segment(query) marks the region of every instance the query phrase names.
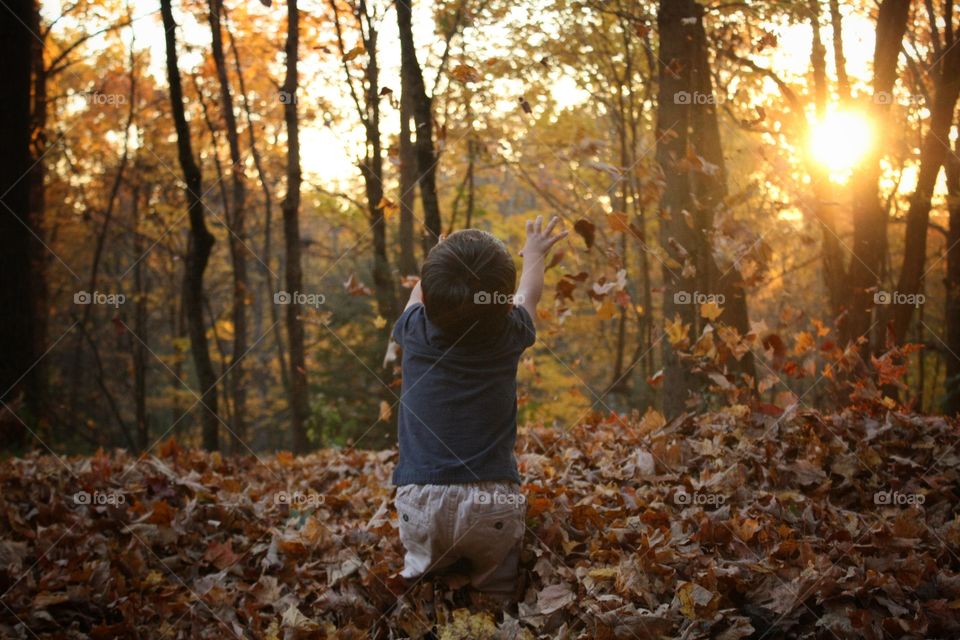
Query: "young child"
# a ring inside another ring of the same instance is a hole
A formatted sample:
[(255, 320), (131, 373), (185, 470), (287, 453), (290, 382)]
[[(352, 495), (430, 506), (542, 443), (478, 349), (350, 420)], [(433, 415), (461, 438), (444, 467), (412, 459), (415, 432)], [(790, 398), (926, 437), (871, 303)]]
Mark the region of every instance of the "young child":
[(541, 216), (527, 222), (522, 274), (515, 295), (516, 269), (511, 255), (501, 241), (488, 232), (472, 229), (455, 232), (434, 247), (423, 264), (421, 277), (393, 330), (393, 339), (402, 347), (402, 392), (398, 415), (399, 461), (393, 475), (401, 541), (406, 551), (402, 576), (410, 580), (447, 567), (461, 559), (468, 562), (472, 587), (490, 595), (509, 598), (514, 595), (525, 510), (514, 453), (517, 414), (516, 377), (520, 354), (535, 342), (535, 310), (542, 293), (545, 258), (552, 246), (568, 233), (553, 233), (559, 221), (555, 216), (543, 230)]

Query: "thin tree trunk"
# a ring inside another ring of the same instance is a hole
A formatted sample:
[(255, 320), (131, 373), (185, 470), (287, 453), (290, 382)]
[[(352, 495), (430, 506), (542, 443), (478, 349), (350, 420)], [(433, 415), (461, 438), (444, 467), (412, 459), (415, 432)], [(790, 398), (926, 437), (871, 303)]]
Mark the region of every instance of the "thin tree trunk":
[(201, 391), (201, 403), (203, 407), (203, 446), (210, 451), (219, 449), (216, 379), (209, 353), (203, 314), (203, 276), (215, 240), (206, 227), (202, 199), (202, 177), (200, 169), (193, 156), (189, 126), (185, 117), (181, 80), (177, 61), (175, 24), (170, 0), (161, 0), (161, 12), (165, 34), (166, 54), (166, 63), (172, 112), (177, 136), (178, 157), (186, 185), (185, 190), (190, 229), (183, 281), (183, 302), (192, 354)]
[[(143, 272), (143, 261), (138, 259), (134, 266), (134, 284), (136, 295), (134, 303), (134, 331), (136, 338), (131, 341), (133, 366), (136, 440), (139, 451), (145, 451), (149, 446), (149, 426), (146, 406), (147, 362), (148, 326), (148, 289)], [(143, 236), (140, 231), (140, 212), (139, 208), (140, 188), (138, 183), (133, 189), (131, 199), (133, 232), (133, 253), (137, 256), (143, 255)]]
[(251, 154), (264, 198), (264, 235), (262, 255), (265, 296), (270, 312), (274, 335), (274, 340), (277, 353), (281, 383), (287, 396), (291, 393), (288, 372), (286, 353), (277, 305), (273, 304), (273, 292), (280, 290), (281, 282), (278, 274), (275, 281), (271, 279), (273, 275), (270, 269), (272, 253), (272, 225), (273, 197), (265, 171), (261, 155), (258, 150), (251, 108), (245, 85), (244, 76), (237, 46), (227, 20), (223, 26), (230, 40), (232, 54), (245, 114)]
[[(836, 319), (842, 317), (843, 308), (849, 301), (843, 253), (839, 238), (831, 204), (833, 199), (832, 188), (827, 172), (814, 159), (809, 159), (807, 163), (814, 197), (814, 214), (821, 225), (822, 231), (823, 275), (832, 317)], [(820, 37), (819, 0), (810, 0), (812, 41), (811, 53), (816, 113), (820, 119), (826, 115), (828, 91), (826, 73), (825, 50)], [(839, 23), (838, 14), (834, 23), (834, 48), (836, 57)], [(842, 60), (842, 43), (841, 48), (838, 60)]]
[(960, 141), (956, 141), (953, 152), (946, 163), (946, 168), (949, 209), (949, 225), (947, 241), (945, 291), (946, 291), (945, 316), (946, 351), (943, 355), (946, 367), (944, 411), (947, 415), (960, 415)]
[(246, 309), (249, 292), (246, 257), (245, 209), (246, 201), (245, 181), (232, 93), (229, 82), (224, 53), (220, 19), (222, 8), (222, 0), (208, 0), (209, 16), (212, 38), (212, 52), (220, 87), (221, 110), (223, 114), (231, 161), (230, 173), (232, 189), (232, 202), (226, 216), (231, 232), (228, 236), (233, 272), (233, 295), (231, 315), (233, 326), (233, 341), (230, 376), (231, 393), (233, 405), (232, 431), (235, 439), (233, 446), (235, 453), (241, 450), (240, 444), (246, 436), (246, 369), (243, 359), (247, 350), (247, 328)]
[(422, 69), (417, 59), (412, 27), (411, 0), (397, 0), (395, 4), (397, 17), (401, 50), (401, 72), (410, 90), (411, 105), (416, 127), (416, 149), (418, 181), (424, 213), (424, 233), (422, 239), (424, 256), (437, 241), (441, 230), (441, 218), (436, 187), (436, 171), (437, 157), (433, 143), (432, 99), (427, 95), (423, 78)]
[(850, 98), (850, 84), (846, 69), (846, 60), (844, 52), (843, 39), (842, 18), (839, 8), (839, 0), (829, 0), (829, 7), (831, 19), (833, 48), (834, 52), (834, 61), (837, 78), (837, 91), (841, 102), (847, 102)]
[(299, 22), (297, 0), (288, 0), (286, 55), (286, 72), (281, 94), (284, 98), (284, 116), (287, 132), (287, 193), (282, 203), (283, 223), (286, 256), (285, 277), (287, 291), (291, 295), (290, 304), (286, 305), (286, 321), (290, 353), (290, 402), (293, 449), (295, 453), (305, 453), (308, 448), (306, 422), (309, 413), (308, 386), (304, 341), (304, 327), (300, 318), (301, 308), (294, 293), (302, 291), (301, 245), (299, 225), (300, 190), (302, 177), (300, 165), (299, 124), (297, 109)]
[(414, 207), (416, 192), (416, 155), (411, 136), (410, 123), (412, 115), (411, 98), (407, 80), (402, 75), (401, 83), (399, 159), (400, 164), (399, 173), (399, 202), (400, 210), (398, 232), (398, 239), (400, 247), (399, 263), (400, 275), (408, 275), (419, 273), (414, 247)]

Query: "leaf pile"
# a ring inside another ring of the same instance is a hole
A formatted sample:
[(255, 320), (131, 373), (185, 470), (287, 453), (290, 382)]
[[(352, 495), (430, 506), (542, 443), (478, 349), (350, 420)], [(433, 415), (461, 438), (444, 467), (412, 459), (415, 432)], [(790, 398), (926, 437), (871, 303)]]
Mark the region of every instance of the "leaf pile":
[(477, 598), (452, 575), (408, 585), (397, 575), (403, 563), (389, 481), (397, 451), (322, 450), (309, 456), (228, 457), (180, 448), (171, 440), (154, 455), (136, 459), (123, 452), (67, 459), (36, 455), (0, 463), (0, 637), (23, 638), (568, 638), (946, 638), (960, 635), (960, 539), (957, 425), (940, 418), (890, 412), (880, 416), (850, 411), (835, 415), (790, 411), (778, 418), (739, 405), (726, 410), (666, 423), (660, 415), (596, 416), (566, 432), (537, 425), (522, 428), (517, 450), (528, 505), (520, 604), (503, 612)]

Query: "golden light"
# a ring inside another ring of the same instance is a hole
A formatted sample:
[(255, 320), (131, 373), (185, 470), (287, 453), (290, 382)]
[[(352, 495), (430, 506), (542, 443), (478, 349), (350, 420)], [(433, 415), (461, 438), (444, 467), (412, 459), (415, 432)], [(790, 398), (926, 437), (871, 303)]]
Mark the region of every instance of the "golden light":
[(873, 132), (868, 118), (863, 114), (853, 111), (839, 111), (829, 113), (823, 118), (816, 122), (811, 129), (809, 143), (809, 152), (815, 161), (826, 167), (834, 179), (842, 178), (854, 168), (872, 144)]

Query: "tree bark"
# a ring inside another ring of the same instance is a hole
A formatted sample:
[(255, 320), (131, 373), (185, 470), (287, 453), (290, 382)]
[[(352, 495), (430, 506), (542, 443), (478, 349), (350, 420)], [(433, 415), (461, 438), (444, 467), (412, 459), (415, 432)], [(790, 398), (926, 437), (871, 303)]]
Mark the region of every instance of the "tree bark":
[(245, 179), (232, 93), (229, 81), (224, 53), (221, 26), (222, 0), (209, 0), (208, 4), (210, 25), (212, 37), (212, 53), (220, 86), (220, 98), (231, 160), (230, 174), (232, 187), (230, 209), (226, 212), (229, 231), (228, 238), (233, 274), (233, 294), (231, 316), (234, 331), (230, 375), (231, 394), (233, 402), (233, 412), (231, 426), (234, 452), (238, 453), (244, 448), (240, 446), (246, 435), (246, 369), (243, 359), (247, 351), (247, 319), (246, 310), (249, 293), (246, 256), (245, 208), (246, 202)]
[(946, 162), (946, 168), (949, 208), (949, 223), (946, 258), (947, 265), (945, 282), (946, 300), (945, 318), (946, 348), (944, 355), (946, 370), (944, 412), (948, 415), (960, 415), (960, 141), (955, 143), (953, 152)]
[(850, 84), (846, 69), (846, 60), (844, 52), (843, 38), (842, 19), (839, 7), (839, 0), (829, 0), (829, 8), (831, 20), (833, 48), (834, 52), (834, 62), (837, 79), (837, 88), (838, 96), (841, 102), (849, 101), (850, 97)]
[[(693, 148), (708, 162), (716, 166), (715, 173), (701, 172), (694, 174), (694, 195), (699, 215), (701, 233), (703, 273), (698, 274), (707, 291), (717, 291), (724, 296), (723, 310), (719, 319), (737, 330), (742, 337), (749, 333), (750, 327), (744, 282), (736, 262), (721, 270), (715, 262), (710, 234), (714, 227), (714, 213), (724, 206), (727, 193), (727, 176), (715, 100), (708, 100), (703, 103), (691, 105), (690, 123)], [(702, 19), (702, 9), (698, 7), (697, 19), (694, 25), (692, 83), (693, 91), (706, 96), (714, 96), (714, 90), (708, 57), (708, 45)], [(755, 380), (756, 374), (752, 353), (748, 352), (732, 367)], [(746, 256), (738, 256), (738, 260)]]
[(219, 446), (219, 422), (216, 386), (217, 381), (210, 358), (203, 314), (203, 277), (215, 239), (206, 228), (202, 198), (202, 174), (193, 156), (189, 126), (185, 116), (181, 79), (177, 61), (175, 24), (170, 0), (161, 0), (161, 13), (165, 35), (166, 63), (172, 112), (177, 138), (178, 159), (184, 176), (189, 226), (189, 236), (183, 282), (183, 302), (191, 345), (191, 351), (201, 392), (201, 403), (203, 407), (203, 446), (209, 450), (217, 450)]
[(402, 76), (401, 82), (399, 160), (399, 202), (400, 210), (398, 232), (400, 251), (398, 264), (401, 275), (410, 275), (419, 273), (414, 247), (414, 207), (416, 192), (416, 155), (411, 135), (410, 124), (412, 113), (410, 91), (406, 78)]
[(288, 0), (286, 55), (286, 71), (281, 96), (284, 101), (284, 118), (287, 130), (287, 192), (281, 206), (282, 210), (286, 257), (285, 278), (287, 292), (291, 295), (290, 304), (286, 305), (286, 323), (288, 332), (291, 424), (294, 453), (305, 453), (308, 448), (306, 422), (309, 413), (307, 372), (305, 358), (304, 327), (300, 318), (301, 308), (293, 294), (302, 291), (301, 242), (299, 228), (299, 217), (301, 177), (299, 137), (299, 122), (297, 110), (299, 24), (297, 0)]
[(37, 349), (34, 315), (36, 293), (31, 284), (33, 270), (38, 261), (39, 245), (34, 235), (42, 232), (31, 216), (29, 183), (22, 179), (30, 169), (30, 133), (31, 127), (30, 96), (32, 35), (23, 25), (31, 23), (35, 7), (31, 0), (11, 0), (6, 3), (6, 10), (14, 14), (0, 21), (0, 49), (5, 69), (1, 83), (4, 98), (0, 102), (0, 137), (4, 142), (4, 153), (0, 154), (0, 283), (0, 351), (0, 399), (7, 407), (0, 405), (0, 436), (5, 447), (16, 450), (23, 446), (25, 431), (15, 413), (18, 401), (22, 399), (28, 412), (35, 416), (41, 411), (42, 393), (41, 379), (32, 367), (42, 352)]
[[(903, 260), (896, 292), (903, 295), (919, 294), (923, 286), (924, 268), (926, 263), (927, 235), (931, 206), (931, 200), (940, 171), (950, 150), (946, 145), (953, 120), (953, 115), (960, 91), (960, 47), (952, 46), (940, 61), (940, 73), (936, 85), (930, 124), (922, 145), (917, 185), (911, 197), (906, 219), (905, 244)], [(898, 304), (892, 307), (894, 337), (899, 344), (905, 340), (915, 304)]]
[(433, 143), (432, 98), (427, 95), (421, 67), (417, 59), (412, 29), (412, 19), (411, 0), (399, 0), (395, 2), (401, 49), (401, 73), (410, 91), (411, 105), (415, 123), (416, 141), (417, 177), (424, 214), (424, 232), (422, 238), (423, 250), (425, 256), (436, 242), (441, 231), (441, 218), (436, 187), (436, 171), (437, 157)]
[(897, 65), (910, 7), (910, 0), (883, 0), (878, 11), (874, 57), (873, 99), (871, 105), (872, 119), (879, 134), (852, 179), (853, 205), (853, 258), (850, 263), (849, 280), (853, 292), (846, 339), (866, 338), (871, 325), (871, 313), (873, 306), (873, 293), (878, 285), (886, 248), (887, 214), (879, 199), (880, 162), (885, 144), (883, 133), (890, 109), (893, 86), (897, 76)]
[[(683, 212), (693, 209), (689, 173), (679, 164), (686, 156), (691, 118), (689, 101), (676, 100), (677, 94), (692, 92), (693, 44), (693, 30), (683, 23), (686, 18), (700, 16), (702, 11), (693, 0), (660, 0), (657, 20), (660, 44), (658, 69), (659, 81), (656, 158), (664, 176), (664, 188), (661, 200), (660, 244), (666, 254), (682, 265), (685, 260), (684, 252), (695, 253), (699, 243), (695, 231), (686, 222)], [(664, 378), (663, 385), (663, 412), (670, 419), (685, 411), (687, 396), (698, 388), (698, 381), (682, 363), (669, 341), (664, 340), (663, 357)], [(680, 268), (673, 268), (663, 263), (663, 313), (665, 321), (673, 321), (675, 317), (694, 328), (697, 323), (695, 307), (690, 304), (678, 304), (678, 293), (696, 291), (696, 276), (685, 276)]]

